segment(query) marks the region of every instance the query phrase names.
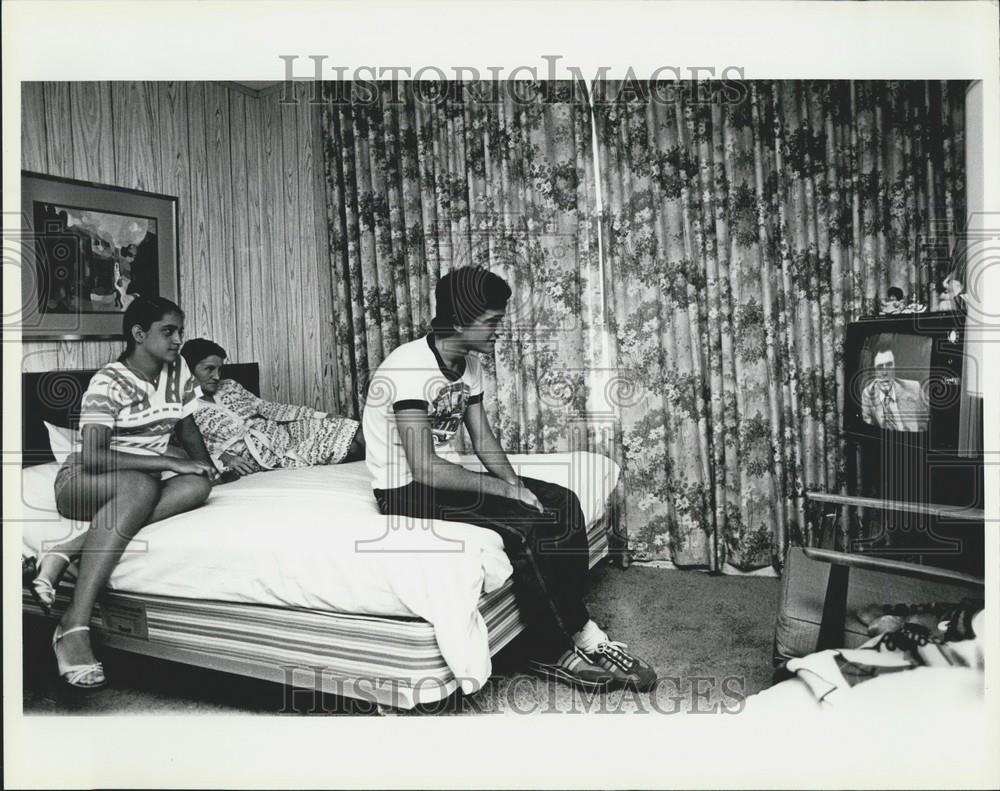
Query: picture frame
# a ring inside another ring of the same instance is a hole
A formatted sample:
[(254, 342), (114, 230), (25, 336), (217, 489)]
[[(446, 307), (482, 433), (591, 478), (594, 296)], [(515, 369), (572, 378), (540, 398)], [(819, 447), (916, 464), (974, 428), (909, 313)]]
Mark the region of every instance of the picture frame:
[(136, 295), (164, 297), (176, 302), (179, 294), (178, 197), (60, 177), (22, 170), (21, 189), (22, 236), (20, 241), (22, 281), (21, 337), (25, 340), (95, 340), (120, 338), (123, 311)]

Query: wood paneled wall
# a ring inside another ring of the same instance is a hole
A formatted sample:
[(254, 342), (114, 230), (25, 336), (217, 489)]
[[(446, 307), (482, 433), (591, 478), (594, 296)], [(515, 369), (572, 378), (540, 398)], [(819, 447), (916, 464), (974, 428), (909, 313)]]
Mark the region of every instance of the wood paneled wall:
[[(254, 95), (214, 82), (22, 83), (22, 166), (28, 170), (177, 196), (179, 200), (180, 303), (187, 315), (186, 336), (210, 338), (223, 345), (233, 362), (260, 362), (263, 397), (337, 411), (330, 263), (328, 256), (319, 108), (307, 103), (308, 85), (298, 85), (300, 102), (282, 105), (280, 93)], [(23, 371), (97, 367), (117, 357), (120, 342), (26, 342)]]

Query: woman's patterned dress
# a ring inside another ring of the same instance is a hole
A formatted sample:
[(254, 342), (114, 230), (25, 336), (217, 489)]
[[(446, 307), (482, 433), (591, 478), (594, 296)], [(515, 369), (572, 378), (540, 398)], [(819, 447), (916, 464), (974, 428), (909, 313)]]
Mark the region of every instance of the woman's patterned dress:
[(360, 424), (353, 419), (332, 417), (307, 407), (269, 402), (254, 395), (234, 380), (221, 380), (213, 401), (201, 398), (194, 416), (210, 454), (216, 458), (227, 452), (236, 455), (253, 466), (256, 471), (280, 468), (295, 468), (338, 463), (346, 456)]

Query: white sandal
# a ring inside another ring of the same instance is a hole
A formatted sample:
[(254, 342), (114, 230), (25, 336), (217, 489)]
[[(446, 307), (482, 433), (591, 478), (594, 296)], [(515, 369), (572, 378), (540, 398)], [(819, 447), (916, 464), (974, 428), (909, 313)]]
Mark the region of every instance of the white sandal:
[[(97, 689), (105, 686), (106, 682), (102, 663), (98, 661), (92, 663), (72, 665), (66, 664), (55, 650), (57, 643), (67, 635), (79, 631), (90, 630), (90, 626), (77, 626), (63, 631), (57, 627), (53, 635), (52, 642), (53, 651), (56, 657), (58, 672), (62, 680), (70, 687), (83, 690)], [(88, 676), (97, 678), (90, 683), (79, 683)]]
[[(61, 573), (54, 583), (40, 574), (31, 580), (29, 590), (34, 600), (48, 617), (51, 613), (51, 609), (54, 604)], [(36, 568), (40, 571), (44, 557), (53, 556), (64, 559), (69, 567), (73, 560), (64, 553), (52, 551), (40, 553), (36, 561)]]

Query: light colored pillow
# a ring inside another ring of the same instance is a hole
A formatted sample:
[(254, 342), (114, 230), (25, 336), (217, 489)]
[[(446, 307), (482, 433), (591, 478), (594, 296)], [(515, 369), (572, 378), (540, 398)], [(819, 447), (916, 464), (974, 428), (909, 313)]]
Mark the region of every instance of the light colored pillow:
[(54, 482), (61, 464), (55, 462), (21, 468), (21, 502), (24, 508), (32, 512), (31, 517), (35, 517), (37, 513), (52, 514), (56, 512), (54, 489)]
[(64, 463), (69, 454), (80, 449), (81, 445), (81, 436), (79, 430), (66, 427), (56, 426), (47, 422), (43, 421), (47, 431), (53, 456), (60, 465)]
[(51, 542), (62, 543), (88, 530), (89, 522), (66, 519), (58, 515), (53, 486), (61, 464), (55, 462), (44, 464), (21, 469), (20, 505), (14, 507), (21, 522), (22, 538), (22, 554), (36, 555)]

